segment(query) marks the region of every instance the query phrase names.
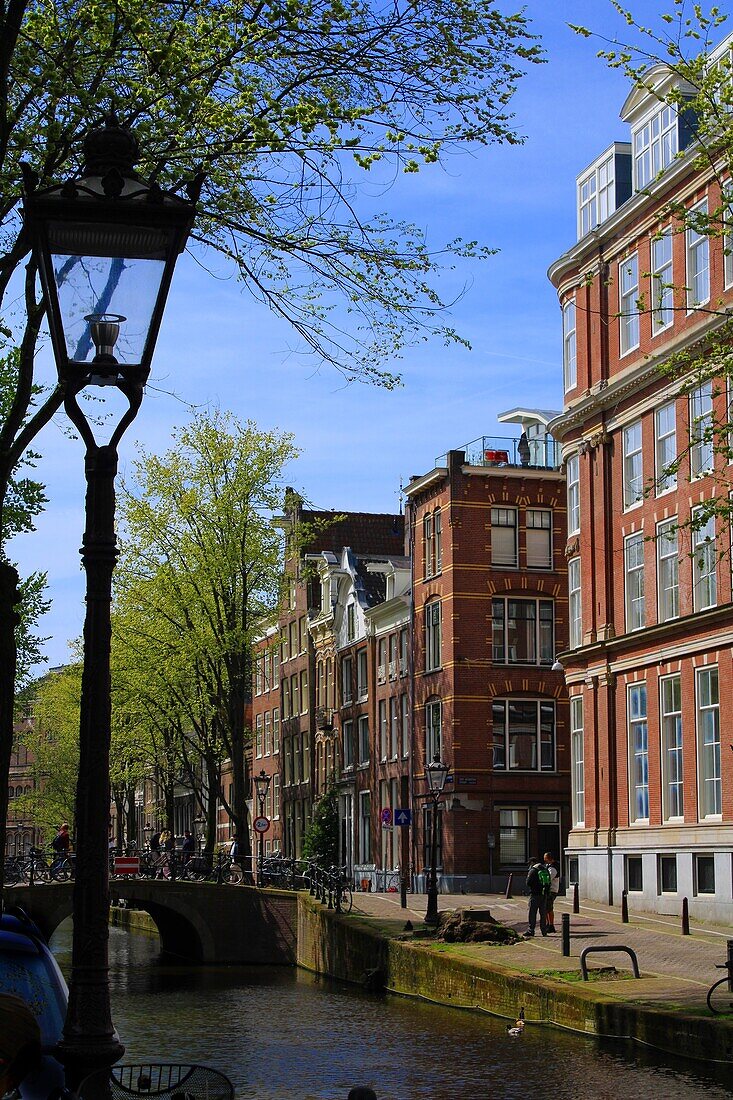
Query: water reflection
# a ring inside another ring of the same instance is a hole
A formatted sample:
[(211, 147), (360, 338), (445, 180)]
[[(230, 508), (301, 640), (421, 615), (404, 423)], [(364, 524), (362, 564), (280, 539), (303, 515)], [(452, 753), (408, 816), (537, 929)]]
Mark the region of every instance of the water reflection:
[[(111, 973), (114, 1019), (130, 1061), (204, 1062), (222, 1070), (234, 1081), (239, 1100), (344, 1100), (353, 1084), (371, 1084), (380, 1100), (616, 1100), (621, 1096), (641, 1100), (729, 1100), (733, 1093), (730, 1067), (710, 1067), (678, 1062), (674, 1068), (640, 1048), (610, 1048), (572, 1034), (530, 1025), (521, 1041), (507, 1039), (504, 1023), (487, 1016), (458, 1012), (395, 997), (383, 999), (297, 971), (246, 967), (194, 968), (156, 966), (157, 940), (111, 929)], [(55, 936), (53, 946), (63, 969), (69, 967), (70, 927), (67, 921)]]

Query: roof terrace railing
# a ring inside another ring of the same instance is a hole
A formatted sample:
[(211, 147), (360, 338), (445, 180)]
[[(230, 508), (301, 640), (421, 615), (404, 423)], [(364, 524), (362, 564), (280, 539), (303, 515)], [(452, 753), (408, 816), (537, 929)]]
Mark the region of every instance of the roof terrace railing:
[[(559, 469), (561, 461), (560, 445), (550, 434), (540, 438), (529, 438), (523, 435), (517, 438), (507, 437), (481, 437), (455, 449), (465, 452), (467, 465), (489, 467), (513, 467)], [(447, 466), (447, 453), (437, 457), (435, 466)]]

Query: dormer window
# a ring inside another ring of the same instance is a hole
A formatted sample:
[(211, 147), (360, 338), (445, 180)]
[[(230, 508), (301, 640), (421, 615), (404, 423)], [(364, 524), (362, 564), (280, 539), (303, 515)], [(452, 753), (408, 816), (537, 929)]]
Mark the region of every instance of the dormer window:
[(614, 142), (583, 172), (577, 177), (577, 230), (579, 239), (592, 231), (604, 222), (631, 196), (631, 147), (628, 143)]
[(670, 105), (664, 105), (648, 118), (632, 133), (633, 147), (635, 190), (639, 190), (647, 186), (657, 175), (671, 164), (678, 152), (678, 117), (675, 108)]

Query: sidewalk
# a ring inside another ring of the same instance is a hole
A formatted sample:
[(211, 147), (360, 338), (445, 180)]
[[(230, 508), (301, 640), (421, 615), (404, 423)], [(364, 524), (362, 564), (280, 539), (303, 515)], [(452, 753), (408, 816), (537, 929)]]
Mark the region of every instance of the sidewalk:
[[(622, 924), (620, 908), (609, 907), (597, 902), (580, 903), (580, 914), (572, 915), (572, 899), (560, 897), (555, 907), (557, 933), (544, 938), (539, 935), (514, 945), (500, 947), (478, 944), (453, 944), (453, 950), (467, 957), (533, 974), (580, 970), (580, 952), (587, 946), (626, 945), (637, 953), (641, 980), (594, 980), (591, 987), (611, 998), (642, 1005), (680, 1009), (687, 1012), (708, 1014), (705, 998), (710, 985), (724, 974), (715, 967), (726, 960), (727, 940), (733, 938), (733, 927), (704, 926), (690, 922), (690, 936), (681, 935), (681, 921), (670, 917), (629, 912), (629, 923)], [(425, 917), (426, 895), (407, 895), (407, 909), (401, 909), (399, 894), (356, 893), (352, 911), (374, 920), (391, 935), (401, 932), (408, 918), (416, 926)], [(473, 908), (490, 909), (493, 917), (522, 933), (526, 929), (527, 898), (521, 897), (511, 900), (495, 895), (439, 895), (439, 911)], [(631, 971), (631, 960), (625, 952), (603, 953), (588, 956), (589, 969), (614, 966), (620, 971)], [(560, 930), (562, 912), (570, 913), (571, 957), (563, 957)]]

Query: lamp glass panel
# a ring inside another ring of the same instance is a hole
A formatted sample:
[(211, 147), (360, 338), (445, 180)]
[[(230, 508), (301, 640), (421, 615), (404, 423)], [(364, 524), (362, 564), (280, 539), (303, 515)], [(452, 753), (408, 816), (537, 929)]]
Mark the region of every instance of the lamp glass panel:
[(114, 349), (115, 358), (122, 364), (134, 365), (141, 362), (165, 267), (164, 259), (149, 259), (53, 253), (53, 270), (67, 351), (70, 360), (84, 363), (93, 361), (96, 351), (86, 316), (96, 314), (117, 314), (124, 317)]

